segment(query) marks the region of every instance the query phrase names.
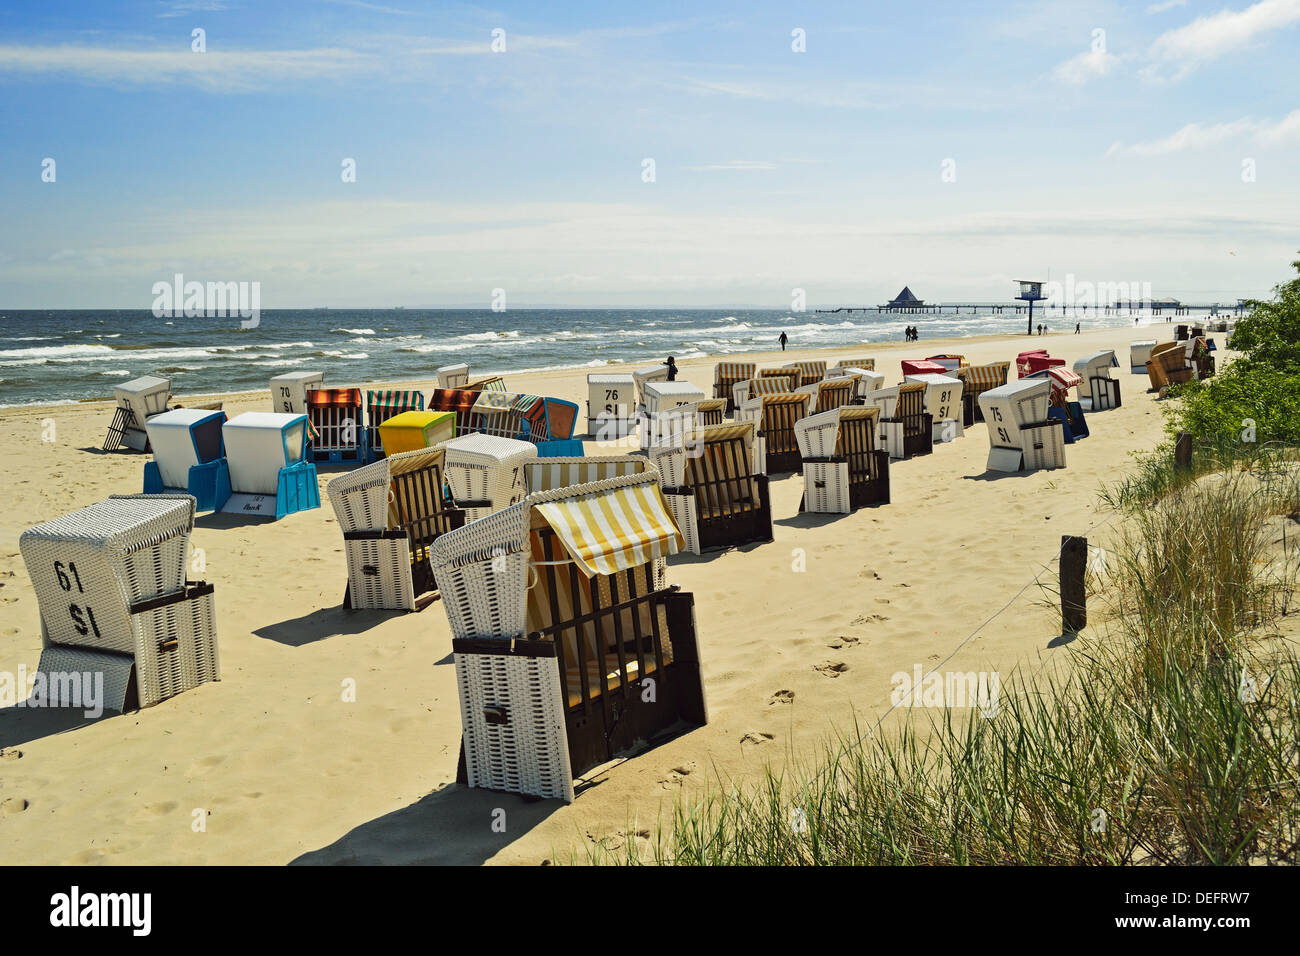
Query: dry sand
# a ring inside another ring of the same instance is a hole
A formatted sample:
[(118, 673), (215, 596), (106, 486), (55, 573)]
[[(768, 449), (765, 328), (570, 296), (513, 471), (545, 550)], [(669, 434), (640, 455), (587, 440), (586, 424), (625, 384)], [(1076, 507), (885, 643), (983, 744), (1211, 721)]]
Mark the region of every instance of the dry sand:
[[(1161, 416), (1145, 379), (1126, 368), (1131, 339), (1172, 339), (1172, 324), (1035, 337), (997, 336), (751, 356), (768, 365), (803, 357), (875, 356), (890, 385), (899, 380), (899, 358), (961, 352), (974, 363), (1012, 359), (1021, 349), (1044, 346), (1069, 361), (1101, 347), (1120, 355), (1123, 407), (1089, 416), (1092, 437), (1067, 449), (1067, 470), (1002, 476), (984, 474), (988, 443), (983, 423), (928, 455), (891, 465), (892, 504), (839, 516), (798, 515), (802, 478), (782, 475), (771, 486), (776, 541), (736, 551), (670, 558), (669, 580), (694, 593), (710, 724), (602, 772), (571, 806), (455, 786), (460, 723), (446, 614), (438, 601), (419, 614), (342, 611), (346, 580), (342, 540), (323, 489), (336, 472), (321, 468), (322, 508), (273, 523), (246, 524), (223, 516), (201, 515), (191, 545), (206, 552), (206, 579), (215, 583), (223, 678), (148, 710), (73, 727), (53, 711), (0, 709), (0, 863), (524, 863), (584, 858), (593, 839), (616, 847), (629, 820), (649, 831), (680, 790), (722, 777), (745, 777), (795, 751), (809, 757), (833, 728), (874, 722), (888, 707), (893, 673), (938, 665), (983, 621), (1013, 603), (941, 668), (946, 671), (1012, 671), (1064, 655), (1057, 618), (1031, 583), (1037, 574), (1050, 583), (1062, 534), (1085, 534), (1104, 544), (1108, 516), (1098, 510), (1097, 489), (1126, 470), (1130, 452), (1150, 448), (1161, 439)], [(0, 443), (12, 451), (0, 468), (6, 490), (0, 556), (0, 671), (34, 670), (41, 650), (38, 609), (16, 542), (24, 528), (117, 493), (139, 491), (145, 455), (98, 452), (110, 415), (109, 403), (0, 411)], [(510, 388), (585, 402), (585, 369), (507, 376)], [(710, 390), (715, 359), (681, 361), (682, 377)], [(225, 397), (227, 412), (268, 409), (267, 392)], [(41, 440), (46, 419), (53, 419), (57, 441)], [(356, 681), (356, 702), (344, 702), (343, 684)], [(505, 810), (505, 833), (492, 828), (496, 809)], [(806, 572), (793, 571), (797, 548), (806, 554)]]

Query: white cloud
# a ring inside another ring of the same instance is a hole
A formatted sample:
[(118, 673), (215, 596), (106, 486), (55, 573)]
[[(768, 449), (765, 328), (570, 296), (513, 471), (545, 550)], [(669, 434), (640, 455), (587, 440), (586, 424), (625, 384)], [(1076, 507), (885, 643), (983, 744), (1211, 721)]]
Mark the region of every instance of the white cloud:
[(331, 76), (362, 67), (370, 58), (348, 49), (324, 48), (301, 50), (264, 50), (191, 52), (188, 48), (181, 50), (124, 50), (101, 47), (73, 46), (28, 46), (0, 45), (0, 73), (34, 76), (71, 76), (91, 82), (144, 86), (187, 84), (210, 90), (243, 91), (269, 86), (285, 80)]
[(1165, 138), (1137, 143), (1127, 146), (1116, 141), (1108, 150), (1106, 155), (1160, 156), (1217, 145), (1246, 134), (1253, 134), (1257, 142), (1267, 146), (1283, 144), (1295, 140), (1300, 141), (1300, 109), (1275, 122), (1243, 118), (1232, 122), (1206, 125), (1191, 122)]
[(1162, 13), (1186, 5), (1187, 0), (1164, 0), (1164, 2), (1160, 2), (1149, 5), (1146, 9), (1147, 14), (1152, 15)]
[(1190, 149), (1198, 149), (1217, 144), (1257, 128), (1255, 121), (1244, 119), (1233, 122), (1203, 126), (1197, 123), (1188, 124), (1172, 134), (1161, 139), (1137, 143), (1127, 147), (1115, 142), (1108, 150), (1106, 155), (1127, 154), (1141, 156), (1157, 156), (1180, 152)]
[(1245, 48), (1269, 32), (1285, 28), (1300, 21), (1300, 0), (1263, 0), (1241, 11), (1225, 10), (1215, 14), (1200, 17), (1186, 25), (1164, 33), (1153, 42), (1150, 53), (1154, 61), (1144, 72), (1148, 76), (1159, 77), (1162, 64), (1176, 66), (1175, 80), (1185, 75), (1202, 63)]
[(1258, 141), (1266, 145), (1274, 145), (1294, 141), (1300, 142), (1300, 110), (1295, 110), (1276, 123), (1262, 125), (1257, 134)]
[(1090, 50), (1061, 63), (1054, 69), (1053, 74), (1060, 81), (1074, 85), (1081, 85), (1093, 79), (1105, 76), (1113, 69), (1120, 59), (1102, 50)]

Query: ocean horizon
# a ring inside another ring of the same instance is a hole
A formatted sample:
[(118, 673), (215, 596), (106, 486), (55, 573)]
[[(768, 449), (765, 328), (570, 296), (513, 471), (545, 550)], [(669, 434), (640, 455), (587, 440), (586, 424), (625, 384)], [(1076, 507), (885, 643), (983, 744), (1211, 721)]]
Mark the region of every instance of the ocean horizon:
[[(267, 388), (270, 377), (295, 368), (320, 369), (331, 384), (361, 384), (432, 378), (438, 366), (467, 361), (473, 375), (600, 367), (625, 362), (659, 363), (668, 355), (689, 359), (778, 349), (783, 330), (792, 349), (852, 347), (902, 340), (905, 327), (915, 324), (922, 334), (917, 351), (924, 353), (926, 339), (1024, 332), (1026, 315), (990, 308), (958, 313), (824, 313), (758, 309), (513, 309), (499, 313), (488, 309), (332, 308), (262, 310), (257, 327), (242, 329), (239, 318), (158, 318), (149, 310), (11, 310), (0, 312), (0, 407), (69, 403), (111, 398), (114, 384), (149, 373), (170, 378), (177, 393), (236, 392)], [(1101, 314), (1091, 309), (1086, 316), (1047, 315), (1043, 321), (1055, 331), (1068, 331), (1077, 320), (1085, 330), (1132, 323), (1131, 313)]]

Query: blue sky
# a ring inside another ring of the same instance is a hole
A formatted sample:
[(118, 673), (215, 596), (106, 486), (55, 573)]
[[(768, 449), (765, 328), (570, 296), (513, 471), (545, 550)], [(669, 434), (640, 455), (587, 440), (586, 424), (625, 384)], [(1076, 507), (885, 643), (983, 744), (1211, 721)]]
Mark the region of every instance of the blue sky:
[[(261, 282), (262, 307), (487, 305), (498, 287), (511, 305), (789, 306), (792, 288), (805, 289), (809, 307), (884, 301), (906, 283), (929, 301), (1006, 299), (1014, 277), (1149, 282), (1154, 293), (1202, 303), (1267, 292), (1300, 251), (1300, 0), (998, 3), (499, 3), (153, 1), (129, 3), (49, 2), (0, 13), (0, 307), (150, 307), (152, 283), (183, 271), (187, 279)], [(343, 160), (356, 160), (356, 182), (341, 181)], [(205, 52), (192, 51), (194, 29), (204, 30)], [(505, 51), (492, 51), (493, 30), (504, 30)], [(45, 159), (54, 159), (55, 181), (41, 180)], [(654, 182), (643, 181), (644, 160), (654, 160)]]

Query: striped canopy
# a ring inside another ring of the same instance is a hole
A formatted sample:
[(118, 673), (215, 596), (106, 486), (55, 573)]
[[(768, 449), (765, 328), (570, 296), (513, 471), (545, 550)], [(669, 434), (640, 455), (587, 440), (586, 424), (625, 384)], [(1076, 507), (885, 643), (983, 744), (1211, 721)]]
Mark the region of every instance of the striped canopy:
[(749, 387), (749, 393), (751, 397), (761, 395), (788, 393), (792, 386), (792, 379), (788, 376), (773, 377), (769, 376), (750, 380)]
[(957, 370), (958, 376), (968, 387), (980, 390), (985, 390), (1006, 384), (1010, 362), (999, 362), (974, 366), (970, 366)]
[(554, 530), (578, 568), (588, 577), (598, 574), (609, 575), (676, 553), (684, 542), (668, 511), (657, 481), (647, 481), (565, 499), (535, 502), (534, 508)]
[(802, 375), (802, 382), (808, 384), (819, 381), (826, 376), (827, 361), (800, 361), (789, 363), (785, 367), (799, 369)]
[(859, 358), (842, 359), (837, 362), (837, 368), (860, 368), (864, 370), (875, 371), (875, 362), (874, 358)]
[(306, 391), (306, 400), (309, 405), (322, 406), (331, 405), (361, 408), (362, 399), (361, 388), (337, 388), (311, 389)]
[(715, 368), (715, 383), (732, 383), (753, 378), (755, 373), (756, 363), (736, 362), (719, 362)]
[(376, 407), (401, 411), (424, 409), (424, 396), (419, 390), (371, 389), (367, 393), (367, 407)]

